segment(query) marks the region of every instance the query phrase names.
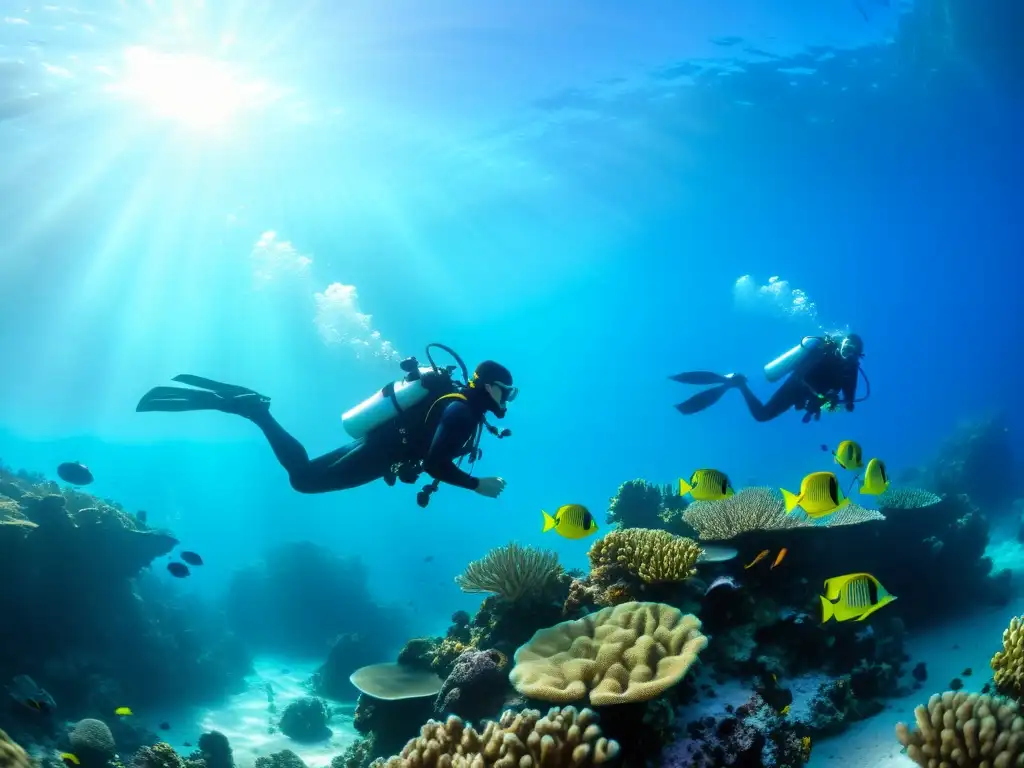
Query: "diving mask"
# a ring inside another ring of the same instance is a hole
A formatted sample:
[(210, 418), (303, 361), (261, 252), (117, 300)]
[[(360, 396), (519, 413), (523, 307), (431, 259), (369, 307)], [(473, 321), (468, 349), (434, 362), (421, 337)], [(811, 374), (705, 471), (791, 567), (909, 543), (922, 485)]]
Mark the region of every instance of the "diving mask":
[(847, 337), (842, 340), (839, 349), (839, 354), (845, 360), (852, 360), (857, 359), (863, 356), (862, 349), (862, 345), (857, 338)]
[(505, 384), (504, 383), (495, 381), (496, 382), (490, 382), (491, 385), (500, 389), (502, 393), (501, 404), (502, 406), (515, 400), (518, 394), (518, 387)]

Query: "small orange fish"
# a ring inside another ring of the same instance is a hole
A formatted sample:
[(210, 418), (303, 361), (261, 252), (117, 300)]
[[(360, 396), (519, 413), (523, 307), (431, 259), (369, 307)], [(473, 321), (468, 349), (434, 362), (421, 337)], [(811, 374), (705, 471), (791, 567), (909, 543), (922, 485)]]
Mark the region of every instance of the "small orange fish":
[(748, 564), (744, 566), (745, 569), (749, 569), (755, 565), (767, 556), (771, 551), (766, 549), (762, 551)]
[(788, 552), (788, 548), (782, 548), (779, 552), (771, 568), (773, 569), (780, 564)]

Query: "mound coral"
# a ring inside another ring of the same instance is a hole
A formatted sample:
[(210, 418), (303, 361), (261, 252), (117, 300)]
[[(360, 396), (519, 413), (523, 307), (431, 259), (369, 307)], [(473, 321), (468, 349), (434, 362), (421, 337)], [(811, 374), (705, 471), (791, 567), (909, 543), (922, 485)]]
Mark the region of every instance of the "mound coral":
[(513, 602), (529, 597), (542, 597), (557, 581), (562, 573), (556, 553), (510, 542), (507, 546), (494, 548), (479, 560), (470, 563), (465, 572), (454, 580), (463, 591), (469, 593), (491, 593)]
[(551, 709), (543, 718), (539, 711), (528, 709), (518, 713), (505, 710), (498, 722), (487, 722), (481, 734), (453, 715), (444, 724), (433, 720), (423, 726), (420, 736), (410, 741), (398, 756), (372, 764), (381, 768), (494, 768), (571, 768), (610, 764), (620, 752), (618, 743), (603, 736), (596, 713), (588, 709), (578, 711), (572, 707)]
[(32, 762), (25, 751), (17, 744), (11, 740), (3, 730), (0, 730), (0, 768), (31, 768)]
[(877, 502), (880, 509), (887, 510), (906, 510), (919, 509), (933, 506), (941, 502), (941, 497), (928, 491), (920, 489), (902, 487), (904, 488), (889, 488), (877, 497)]
[(81, 765), (87, 767), (104, 765), (115, 755), (116, 749), (115, 740), (109, 727), (102, 721), (95, 719), (83, 719), (76, 724), (68, 735), (72, 752), (79, 758)]
[(814, 527), (836, 527), (886, 519), (883, 514), (851, 503), (822, 519), (814, 522), (803, 515), (787, 514), (781, 497), (774, 489), (766, 487), (749, 487), (731, 497), (717, 501), (698, 501), (691, 504), (683, 515), (684, 520), (696, 530), (700, 541), (724, 541), (751, 531), (767, 531)]
[(1010, 622), (1002, 637), (1003, 643), (1003, 650), (995, 653), (990, 662), (996, 689), (999, 693), (1019, 700), (1024, 694), (1024, 617), (1013, 617)]
[(636, 528), (610, 532), (593, 544), (588, 554), (592, 569), (621, 567), (646, 583), (673, 582), (683, 581), (696, 573), (695, 565), (703, 550), (693, 540), (673, 535), (665, 531)]
[(528, 697), (557, 704), (578, 702), (588, 698), (592, 705), (599, 706), (646, 701), (659, 695), (681, 680), (707, 644), (707, 639), (700, 631), (701, 623), (694, 615), (685, 615), (674, 607), (659, 603), (634, 602), (603, 609), (578, 620), (564, 622), (538, 632), (516, 652), (510, 680), (518, 691)]
[(284, 735), (293, 740), (300, 742), (314, 742), (329, 739), (331, 735), (331, 731), (327, 725), (330, 716), (330, 712), (323, 700), (315, 697), (303, 697), (292, 702), (285, 708), (280, 719), (279, 728)]
[(478, 719), (499, 709), (508, 688), (506, 667), (508, 663), (507, 656), (496, 649), (481, 651), (470, 649), (461, 654), (437, 696), (434, 706), (435, 714), (451, 713), (471, 719)]
[(1000, 768), (1019, 765), (1024, 761), (1024, 719), (1020, 715), (1016, 703), (1002, 697), (949, 691), (931, 696), (926, 706), (922, 705), (915, 708), (916, 730), (911, 731), (905, 723), (897, 723), (896, 736), (900, 743), (907, 748), (907, 756), (922, 768), (983, 767)]

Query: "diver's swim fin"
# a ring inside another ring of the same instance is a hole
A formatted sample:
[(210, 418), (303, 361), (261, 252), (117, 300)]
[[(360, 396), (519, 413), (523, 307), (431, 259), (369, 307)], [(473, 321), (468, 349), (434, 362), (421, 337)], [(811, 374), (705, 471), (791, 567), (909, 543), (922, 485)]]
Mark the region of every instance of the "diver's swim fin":
[(685, 415), (690, 415), (702, 411), (715, 404), (731, 386), (727, 384), (721, 384), (721, 385), (710, 388), (693, 396), (685, 401), (676, 405), (675, 408)]
[(672, 380), (681, 383), (699, 385), (710, 385), (723, 384), (730, 381), (730, 377), (712, 372), (704, 371), (693, 371), (680, 373), (669, 377)]
[(264, 410), (269, 406), (270, 398), (243, 387), (223, 383), (188, 374), (176, 375), (173, 380), (201, 388), (193, 389), (181, 387), (157, 387), (152, 389), (142, 397), (136, 407), (136, 412), (176, 412), (210, 410), (215, 410), (242, 415), (250, 413), (254, 408)]

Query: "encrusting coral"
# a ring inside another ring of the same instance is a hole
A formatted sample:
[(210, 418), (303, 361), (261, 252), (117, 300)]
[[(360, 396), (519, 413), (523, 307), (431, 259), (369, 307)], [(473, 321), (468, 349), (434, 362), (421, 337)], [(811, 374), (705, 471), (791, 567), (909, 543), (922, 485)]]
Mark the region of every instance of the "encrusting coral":
[(907, 756), (922, 768), (1008, 768), (1019, 765), (1024, 761), (1024, 722), (1015, 703), (1003, 697), (949, 691), (931, 696), (926, 706), (920, 705), (915, 708), (916, 730), (911, 731), (905, 723), (898, 723), (896, 727), (897, 740), (907, 749)]
[(31, 768), (32, 762), (28, 756), (24, 749), (10, 739), (4, 731), (0, 729), (0, 768)]
[(527, 597), (542, 597), (548, 589), (558, 581), (562, 571), (556, 553), (512, 542), (506, 546), (492, 549), (481, 559), (470, 563), (464, 574), (456, 577), (455, 581), (465, 593), (493, 593), (512, 603)]
[(629, 573), (638, 577), (645, 583), (676, 582), (683, 581), (696, 573), (695, 565), (703, 551), (697, 543), (690, 539), (673, 535), (663, 530), (633, 528), (610, 532), (593, 544), (588, 553), (591, 569), (623, 567)]
[(999, 693), (1019, 700), (1024, 694), (1024, 617), (1013, 617), (1010, 622), (1008, 627), (1003, 633), (1003, 650), (995, 653), (989, 664), (994, 671), (993, 678), (996, 688)]
[(567, 621), (536, 632), (531, 640), (517, 650), (510, 680), (517, 691), (530, 698), (557, 704), (568, 704), (586, 700), (596, 706), (641, 702), (654, 698), (678, 683), (685, 675), (707, 644), (707, 638), (700, 632), (701, 622), (694, 615), (685, 615), (674, 607), (660, 603), (631, 602), (600, 610), (577, 620)]
[(545, 717), (537, 710), (505, 711), (497, 722), (487, 721), (482, 734), (453, 715), (444, 723), (431, 720), (422, 727), (420, 736), (410, 741), (398, 756), (372, 763), (376, 768), (520, 768), (577, 768), (611, 763), (619, 753), (618, 742), (603, 737), (596, 713), (588, 709), (577, 711), (574, 707), (552, 708)]
[(701, 541), (723, 541), (751, 531), (766, 531), (816, 527), (835, 527), (884, 520), (885, 516), (879, 512), (861, 507), (852, 503), (817, 521), (812, 521), (805, 515), (787, 514), (781, 497), (774, 489), (766, 487), (749, 487), (726, 499), (715, 501), (698, 501), (691, 504), (683, 514), (683, 519), (695, 529)]

